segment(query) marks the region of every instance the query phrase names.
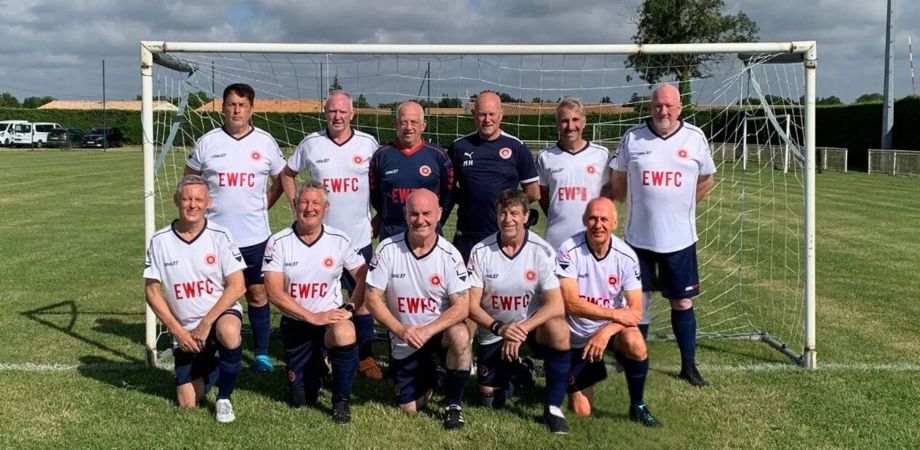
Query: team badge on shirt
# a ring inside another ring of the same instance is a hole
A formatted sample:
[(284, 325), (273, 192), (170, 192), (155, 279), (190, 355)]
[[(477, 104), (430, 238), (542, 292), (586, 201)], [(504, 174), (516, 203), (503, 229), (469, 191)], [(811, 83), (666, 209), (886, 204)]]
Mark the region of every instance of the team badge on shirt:
[(682, 148), (677, 151), (677, 156), (682, 159), (687, 159), (688, 155), (688, 151), (686, 149)]
[(324, 268), (329, 269), (331, 269), (335, 264), (335, 259), (330, 256), (325, 257), (322, 262)]
[(616, 275), (610, 275), (608, 278), (608, 283), (611, 287), (615, 287), (617, 285), (618, 281), (618, 279)]
[(423, 165), (419, 167), (419, 173), (423, 176), (428, 176), (431, 174), (431, 170), (429, 166), (427, 165)]
[(586, 173), (589, 175), (594, 175), (597, 171), (596, 167), (592, 164), (586, 167)]
[(440, 286), (442, 281), (440, 275), (436, 273), (430, 276), (428, 280), (429, 282), (432, 286), (436, 287)]
[(499, 156), (503, 159), (508, 159), (510, 158), (512, 154), (512, 150), (508, 147), (504, 147), (499, 150)]
[(352, 158), (352, 162), (356, 165), (361, 165), (363, 161), (363, 158), (359, 155), (354, 155)]
[(255, 161), (259, 161), (262, 157), (261, 153), (257, 151), (252, 151), (250, 155), (251, 159)]
[(536, 280), (537, 276), (536, 272), (532, 269), (529, 269), (525, 271), (525, 280), (529, 282), (532, 282)]
[(208, 266), (212, 266), (216, 264), (217, 260), (216, 254), (210, 253), (205, 256), (205, 262)]

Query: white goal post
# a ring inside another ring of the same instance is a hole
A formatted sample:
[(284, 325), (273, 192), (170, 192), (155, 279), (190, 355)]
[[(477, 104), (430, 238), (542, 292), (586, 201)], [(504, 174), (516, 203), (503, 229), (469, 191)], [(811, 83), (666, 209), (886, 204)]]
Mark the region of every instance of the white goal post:
[[(467, 108), (470, 95), (486, 89), (517, 94), (519, 103), (505, 102), (505, 128), (514, 135), (527, 134), (534, 151), (555, 140), (555, 125), (551, 119), (558, 98), (573, 95), (587, 100), (605, 96), (588, 108), (589, 126), (584, 135), (613, 149), (624, 130), (648, 117), (647, 96), (653, 86), (636, 80), (635, 71), (622, 63), (629, 55), (669, 57), (675, 66), (687, 56), (718, 56), (707, 60), (712, 67), (724, 67), (724, 73), (687, 80), (691, 98), (684, 98), (684, 118), (707, 131), (718, 170), (716, 186), (697, 209), (702, 293), (698, 308), (701, 337), (754, 339), (767, 343), (803, 367), (816, 369), (815, 300), (815, 94), (817, 50), (816, 42), (586, 45), (426, 45), (211, 43), (145, 41), (140, 44), (143, 138), (145, 242), (176, 213), (162, 198), (170, 196), (195, 138), (218, 125), (222, 86), (236, 82), (251, 83), (257, 90), (255, 109), (272, 102), (280, 109), (253, 118), (276, 138), (287, 156), (304, 136), (323, 127), (323, 117), (315, 107), (339, 81), (359, 102), (355, 127), (376, 134), (381, 142), (392, 135), (392, 112), (387, 105), (410, 99), (425, 99), (429, 125), (426, 136), (443, 146), (473, 129)], [(749, 121), (763, 123), (770, 129), (761, 145), (779, 142), (782, 160), (778, 167), (750, 163), (746, 157), (747, 135), (741, 136)], [(157, 365), (163, 334), (149, 306), (146, 310), (145, 345), (148, 365)], [(169, 100), (178, 106), (178, 112), (154, 112), (154, 100)], [(190, 94), (204, 92), (209, 103), (194, 106)], [(782, 304), (785, 317), (770, 316)], [(776, 97), (789, 99), (789, 103), (773, 104)], [(626, 101), (630, 91), (638, 101)], [(442, 109), (436, 105), (438, 99), (446, 101)], [(284, 110), (294, 103), (298, 110)]]

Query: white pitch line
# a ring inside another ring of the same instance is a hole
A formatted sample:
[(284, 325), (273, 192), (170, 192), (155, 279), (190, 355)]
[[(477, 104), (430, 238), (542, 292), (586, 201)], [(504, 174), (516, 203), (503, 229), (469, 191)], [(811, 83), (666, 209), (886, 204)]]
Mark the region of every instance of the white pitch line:
[(145, 368), (143, 364), (123, 363), (101, 363), (73, 364), (53, 363), (49, 364), (35, 363), (0, 363), (0, 372), (40, 372), (38, 373), (73, 371), (77, 370), (84, 371), (126, 371), (141, 370)]

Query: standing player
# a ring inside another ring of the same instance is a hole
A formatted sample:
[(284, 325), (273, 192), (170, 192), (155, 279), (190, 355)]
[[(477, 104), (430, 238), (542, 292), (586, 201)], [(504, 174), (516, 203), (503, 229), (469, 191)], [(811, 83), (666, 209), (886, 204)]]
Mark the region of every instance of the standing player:
[(643, 401), (644, 386), (649, 366), (645, 341), (637, 326), (642, 316), (641, 285), (638, 262), (634, 252), (621, 240), (611, 235), (617, 224), (616, 209), (613, 202), (606, 198), (597, 198), (589, 201), (583, 216), (584, 231), (571, 236), (558, 250), (556, 261), (556, 272), (559, 277), (568, 321), (571, 331), (572, 359), (569, 380), (570, 405), (577, 416), (590, 416), (593, 402), (593, 385), (606, 378), (606, 370), (603, 360), (604, 351), (610, 350), (624, 370), (630, 399), (629, 418), (646, 426), (660, 426), (659, 422), (653, 417)]
[[(424, 142), (422, 135), (427, 125), (421, 105), (413, 101), (406, 101), (397, 108), (396, 123), (397, 140), (392, 143), (381, 147), (372, 157), (370, 167), (371, 202), (376, 212), (374, 219), (374, 228), (379, 231), (380, 241), (387, 238), (406, 231), (407, 227), (404, 210), (408, 196), (414, 191), (424, 188), (438, 195), (440, 208), (448, 212), (452, 201), (453, 178), (454, 174), (451, 162), (443, 149)], [(438, 224), (438, 231), (447, 217), (446, 213), (442, 222)]]
[(211, 388), (205, 380), (213, 380), (213, 372), (217, 372), (218, 393), (215, 408), (216, 421), (224, 423), (232, 422), (236, 419), (230, 400), (241, 365), (241, 308), (237, 300), (245, 290), (242, 271), (246, 266), (228, 230), (206, 220), (205, 215), (211, 201), (206, 180), (199, 176), (185, 176), (178, 184), (174, 200), (179, 212), (179, 219), (153, 234), (147, 251), (144, 274), (146, 281), (146, 300), (157, 317), (167, 328), (174, 338), (176, 392), (179, 407), (195, 408)]
[[(281, 178), (287, 193), (294, 193), (295, 178), (298, 173), (308, 169), (311, 179), (320, 180), (327, 190), (330, 201), (336, 206), (329, 210), (324, 220), (326, 224), (345, 232), (366, 263), (370, 260), (372, 251), (371, 242), (370, 187), (368, 183), (369, 163), (378, 146), (376, 139), (370, 135), (353, 129), (350, 124), (354, 114), (352, 98), (346, 91), (331, 91), (324, 106), (327, 128), (309, 135), (301, 142), (289, 159)], [(353, 319), (357, 334), (359, 358), (359, 371), (371, 379), (383, 379), (383, 374), (372, 354), (373, 335), (373, 319), (363, 306), (356, 311)], [(343, 271), (342, 284), (351, 296), (357, 284), (348, 271)], [(296, 211), (296, 203), (290, 210)]]
[(208, 212), (208, 219), (227, 227), (238, 241), (247, 266), (244, 272), (249, 319), (252, 327), (254, 342), (253, 368), (260, 372), (272, 372), (274, 368), (268, 350), (271, 322), (271, 313), (262, 279), (261, 264), (266, 242), (270, 234), (268, 210), (282, 195), (280, 176), (286, 162), (272, 135), (251, 125), (255, 92), (249, 85), (239, 83), (227, 86), (223, 93), (222, 113), (224, 117), (224, 125), (207, 133), (198, 140), (186, 163), (185, 174), (203, 175), (208, 181), (213, 195), (213, 205)]
[(471, 280), (470, 297), (470, 318), (479, 325), (477, 362), (479, 375), (479, 391), (485, 407), (501, 408), (516, 387), (513, 361), (517, 360), (521, 344), (526, 342), (537, 356), (542, 356), (545, 362), (546, 382), (543, 419), (552, 433), (568, 434), (568, 427), (560, 407), (565, 394), (570, 363), (569, 350), (569, 330), (565, 320), (564, 309), (558, 281), (554, 273), (553, 249), (541, 238), (525, 229), (529, 214), (528, 199), (520, 190), (510, 189), (500, 192), (497, 201), (499, 232), (478, 243), (472, 250), (468, 266)]
[(680, 350), (682, 363), (679, 377), (694, 386), (702, 387), (708, 384), (699, 373), (695, 361), (696, 337), (696, 321), (692, 299), (700, 293), (696, 251), (696, 205), (712, 187), (716, 170), (706, 138), (702, 130), (679, 119), (682, 108), (679, 92), (673, 85), (662, 85), (653, 92), (651, 103), (651, 119), (643, 124), (630, 128), (622, 138), (617, 155), (610, 163), (611, 192), (616, 200), (628, 203), (629, 213), (625, 239), (638, 255), (641, 268), (644, 309), (643, 334), (647, 333), (648, 313), (653, 291), (660, 290), (663, 296), (670, 301), (672, 327)]
[(454, 247), (435, 231), (441, 214), (436, 195), (425, 189), (419, 189), (409, 195), (406, 204), (406, 219), (409, 224), (409, 231), (384, 240), (378, 245), (367, 276), (367, 306), (375, 318), (390, 331), (393, 375), (396, 395), (401, 409), (413, 413), (423, 409), (442, 380), (438, 375), (440, 364), (446, 365), (446, 409), (443, 418), (445, 428), (450, 430), (463, 428), (462, 401), (463, 393), (470, 374), (471, 358), (470, 335), (464, 321), (469, 312), (469, 302), (467, 270)]
[(469, 260), (470, 251), (474, 245), (491, 234), (497, 233), (495, 201), (500, 191), (522, 187), (530, 201), (540, 200), (540, 191), (537, 182), (539, 178), (534, 163), (533, 155), (525, 144), (515, 137), (503, 132), (500, 128), (503, 114), (500, 96), (493, 92), (486, 90), (477, 96), (472, 115), (478, 131), (462, 137), (453, 142), (450, 151), (458, 185), (456, 196), (457, 210), (457, 231), (453, 241), (465, 260)]
[(363, 302), (366, 263), (354, 249), (349, 237), (339, 230), (322, 224), (329, 204), (323, 182), (313, 179), (304, 183), (297, 191), (295, 207), (296, 219), (294, 225), (273, 235), (266, 248), (263, 267), (265, 282), (271, 303), (282, 311), (281, 330), (287, 368), (292, 408), (316, 404), (321, 377), (327, 372), (320, 348), (327, 348), (332, 362), (332, 419), (338, 423), (351, 422), (350, 398), (358, 360), (354, 326), (349, 319), (355, 305), (343, 303), (340, 282), (343, 269), (348, 271), (357, 282), (355, 292), (360, 307)]
[(555, 250), (570, 236), (583, 228), (581, 216), (589, 200), (599, 196), (603, 186), (607, 183), (606, 168), (610, 158), (608, 148), (586, 141), (582, 135), (587, 122), (584, 108), (580, 101), (570, 96), (562, 99), (556, 109), (555, 117), (559, 135), (559, 143), (542, 151), (537, 155), (536, 164), (540, 180), (540, 205), (547, 217), (546, 240)]

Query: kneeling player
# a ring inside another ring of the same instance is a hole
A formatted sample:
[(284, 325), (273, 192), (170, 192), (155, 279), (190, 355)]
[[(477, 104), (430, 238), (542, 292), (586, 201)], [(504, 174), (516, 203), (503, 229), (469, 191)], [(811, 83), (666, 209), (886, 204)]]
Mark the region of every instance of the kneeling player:
[(385, 239), (378, 246), (368, 270), (366, 302), (368, 309), (377, 321), (389, 330), (391, 341), (392, 367), (396, 395), (401, 409), (413, 413), (423, 409), (441, 383), (442, 364), (446, 366), (446, 408), (443, 418), (446, 430), (460, 429), (464, 424), (461, 406), (471, 364), (470, 334), (464, 321), (469, 312), (467, 271), (457, 250), (435, 231), (442, 213), (436, 195), (425, 189), (419, 189), (408, 196), (405, 213), (409, 228), (407, 232)]
[(218, 390), (215, 412), (216, 421), (224, 423), (234, 422), (235, 416), (230, 400), (241, 365), (241, 307), (237, 301), (245, 290), (242, 270), (247, 266), (227, 230), (206, 220), (205, 215), (211, 203), (207, 182), (203, 177), (192, 175), (180, 179), (174, 199), (179, 211), (179, 219), (154, 234), (148, 248), (144, 272), (147, 302), (159, 320), (167, 327), (174, 339), (175, 370), (177, 400), (180, 407), (193, 409), (204, 398), (216, 373)]
[(624, 370), (630, 398), (629, 417), (645, 426), (659, 426), (660, 422), (653, 417), (643, 401), (644, 384), (649, 369), (645, 341), (637, 326), (642, 316), (641, 283), (637, 258), (632, 249), (621, 240), (611, 235), (617, 224), (616, 208), (608, 198), (596, 198), (588, 203), (582, 219), (586, 230), (574, 235), (564, 242), (557, 252), (556, 272), (559, 277), (569, 325), (571, 330), (572, 358), (569, 380), (570, 405), (577, 416), (586, 416), (591, 414), (593, 385), (607, 377), (603, 359), (604, 352), (610, 349)]
[(328, 205), (326, 189), (317, 179), (302, 183), (295, 198), (296, 221), (292, 226), (276, 233), (269, 239), (264, 259), (263, 270), (270, 301), (283, 312), (281, 327), (292, 407), (300, 407), (316, 404), (321, 379), (326, 370), (321, 348), (327, 348), (332, 362), (332, 419), (339, 424), (351, 422), (350, 397), (356, 372), (358, 355), (356, 345), (355, 328), (351, 319), (353, 304), (343, 304), (340, 281), (343, 269), (348, 270), (357, 282), (355, 298), (363, 299), (366, 268), (363, 257), (353, 250), (350, 239), (340, 230), (322, 225)]
[(543, 239), (524, 229), (529, 217), (528, 198), (522, 191), (509, 189), (498, 194), (497, 204), (499, 232), (475, 245), (471, 251), (469, 267), (471, 281), (470, 298), (470, 316), (479, 326), (479, 347), (477, 357), (480, 393), (484, 406), (500, 408), (517, 387), (515, 364), (521, 344), (526, 342), (537, 356), (545, 359), (546, 387), (544, 397), (544, 421), (552, 433), (566, 434), (568, 429), (564, 416), (560, 408), (565, 392), (569, 366), (569, 330), (564, 318), (564, 308), (557, 278), (554, 273), (553, 250)]

